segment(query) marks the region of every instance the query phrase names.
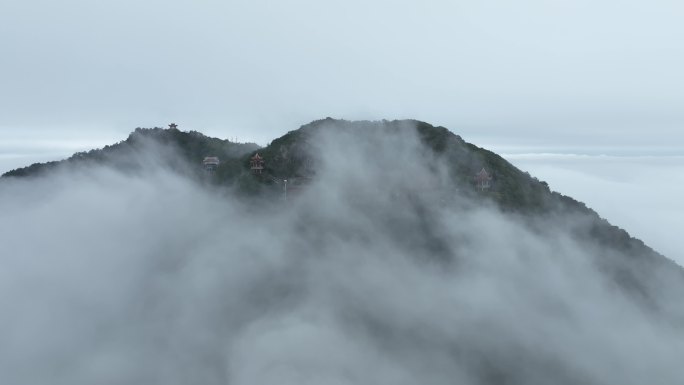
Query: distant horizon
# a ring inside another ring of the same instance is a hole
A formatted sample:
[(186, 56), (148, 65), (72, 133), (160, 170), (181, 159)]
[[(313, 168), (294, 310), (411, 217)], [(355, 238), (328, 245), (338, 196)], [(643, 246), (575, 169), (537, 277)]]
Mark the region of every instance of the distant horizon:
[[(5, 137), (0, 145), (0, 174), (19, 167), (25, 167), (32, 164), (65, 159), (77, 152), (102, 148), (126, 139), (137, 128), (168, 128), (169, 123), (152, 125), (139, 125), (126, 131), (121, 127), (109, 130), (52, 130), (33, 132), (29, 135), (21, 131), (13, 137)], [(460, 131), (456, 128), (422, 120), (409, 118), (406, 120), (419, 120), (435, 126), (443, 126), (473, 144), (510, 157), (548, 155), (634, 157), (673, 157), (684, 156), (684, 144), (674, 145), (670, 142), (657, 145), (652, 143), (636, 144), (618, 143), (611, 145), (590, 140), (584, 143), (562, 144), (562, 140), (554, 142), (545, 137), (546, 143), (540, 143), (539, 138), (531, 137), (526, 142), (525, 137), (513, 135), (509, 136), (498, 134), (494, 136), (487, 132), (477, 132), (473, 130)], [(212, 129), (204, 130), (198, 127), (178, 125), (180, 131), (197, 131), (208, 136), (240, 143), (255, 143), (263, 148), (274, 139), (311, 122), (311, 120), (292, 127), (283, 127), (282, 132), (264, 140), (264, 135), (242, 137), (231, 133), (231, 129)], [(368, 119), (375, 121), (394, 119), (383, 119)], [(0, 125), (0, 134), (4, 131)], [(358, 120), (341, 118), (341, 120)], [(12, 130), (4, 128), (7, 133)]]

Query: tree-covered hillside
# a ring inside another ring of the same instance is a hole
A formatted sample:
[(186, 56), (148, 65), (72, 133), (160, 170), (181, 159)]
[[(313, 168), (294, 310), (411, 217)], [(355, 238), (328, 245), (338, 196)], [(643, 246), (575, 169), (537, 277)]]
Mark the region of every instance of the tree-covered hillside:
[[(406, 133), (417, 136), (431, 160), (434, 168), (448, 176), (448, 184), (437, 187), (442, 198), (451, 194), (469, 197), (484, 204), (490, 204), (509, 214), (526, 218), (584, 218), (582, 226), (574, 226), (568, 230), (577, 237), (594, 241), (598, 245), (627, 255), (638, 261), (647, 259), (665, 263), (672, 263), (620, 228), (613, 226), (584, 204), (550, 189), (546, 183), (517, 168), (495, 153), (466, 142), (459, 136), (445, 128), (414, 120), (376, 121), (349, 121), (327, 118), (309, 123), (274, 140), (263, 148), (251, 143), (244, 144), (208, 137), (196, 131), (185, 132), (174, 128), (136, 129), (126, 140), (104, 148), (75, 154), (67, 160), (36, 164), (7, 172), (2, 177), (17, 177), (36, 176), (57, 168), (98, 164), (109, 164), (124, 170), (145, 167), (143, 159), (155, 164), (161, 163), (174, 169), (186, 171), (190, 169), (209, 177), (213, 184), (234, 190), (243, 195), (272, 199), (282, 194), (285, 179), (291, 188), (306, 189), (306, 184), (316, 180), (318, 171), (317, 166), (327, 155), (319, 151), (315, 138), (322, 133), (344, 133), (363, 141), (366, 134), (373, 133), (388, 136)], [(477, 189), (474, 182), (475, 173), (484, 168), (491, 176), (491, 187), (485, 190)], [(202, 159), (207, 156), (218, 156), (221, 162), (215, 171), (209, 174), (202, 172)], [(263, 173), (253, 173), (250, 169), (250, 158), (258, 152), (265, 161)], [(400, 170), (406, 167), (401, 153), (397, 153), (392, 167)], [(149, 154), (151, 148), (156, 148), (157, 153)], [(421, 193), (435, 194), (424, 189)], [(626, 276), (634, 273), (621, 272)], [(536, 225), (530, 220), (531, 227)]]
[[(171, 168), (181, 168), (194, 165), (199, 169), (205, 156), (215, 156), (220, 158), (222, 162), (229, 164), (260, 147), (253, 143), (237, 143), (221, 139), (206, 136), (196, 131), (182, 131), (175, 128), (165, 129), (156, 127), (154, 128), (137, 128), (123, 141), (103, 148), (77, 153), (65, 160), (42, 163), (36, 163), (29, 166), (12, 170), (2, 175), (4, 177), (25, 177), (36, 176), (59, 167), (87, 166), (96, 164), (109, 165), (127, 169), (140, 167), (143, 160), (147, 159), (152, 162), (166, 162)], [(158, 149), (158, 153), (149, 153), (154, 148)]]
[[(651, 249), (640, 240), (631, 236), (623, 229), (612, 225), (583, 203), (550, 189), (548, 184), (517, 168), (497, 154), (464, 141), (461, 137), (444, 128), (413, 120), (377, 121), (347, 121), (328, 118), (309, 123), (274, 140), (267, 147), (257, 150), (265, 160), (264, 174), (248, 175), (249, 158), (254, 152), (244, 157), (238, 186), (249, 186), (243, 190), (253, 194), (266, 191), (282, 191), (282, 186), (273, 181), (305, 179), (315, 181), (317, 170), (315, 166), (325, 155), (317, 152), (315, 136), (325, 131), (345, 132), (362, 137), (364, 132), (376, 131), (388, 136), (404, 131), (415, 131), (432, 159), (435, 168), (439, 168), (449, 176), (450, 184), (441, 187), (447, 195), (455, 192), (486, 204), (491, 204), (510, 215), (526, 219), (531, 227), (539, 226), (539, 231), (544, 231), (544, 219), (553, 219), (555, 224), (571, 223), (565, 231), (578, 239), (589, 240), (608, 254), (615, 252), (628, 257), (631, 262), (619, 266), (614, 273), (618, 278), (626, 282), (643, 282), (633, 276), (645, 273), (640, 264), (654, 262), (680, 269), (677, 265)], [(474, 181), (475, 174), (484, 167), (492, 176), (492, 187), (482, 192), (476, 188)], [(397, 153), (395, 166), (399, 169), (407, 166), (402, 163), (402, 154)], [(221, 183), (233, 183), (234, 180), (225, 179)], [(415, 177), (407, 174), (407, 178)]]

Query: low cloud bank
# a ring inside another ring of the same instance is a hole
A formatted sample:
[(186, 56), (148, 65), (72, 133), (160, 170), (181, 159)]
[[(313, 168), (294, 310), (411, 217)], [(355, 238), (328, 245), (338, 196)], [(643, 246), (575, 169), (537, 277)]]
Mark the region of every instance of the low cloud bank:
[(680, 361), (684, 348), (684, 310), (680, 301), (684, 286), (673, 272), (655, 268), (661, 279), (648, 285), (656, 311), (626, 293), (599, 267), (598, 260), (620, 256), (580, 242), (561, 230), (574, 223), (550, 223), (541, 230), (449, 190), (449, 182), (409, 130), (349, 136), (330, 128), (314, 139), (318, 149), (317, 178), (295, 198), (256, 206), (173, 173), (157, 163), (145, 172), (127, 175), (105, 167), (56, 172), (40, 179), (7, 181), (0, 184), (0, 308), (0, 370), (5, 384), (119, 384), (142, 383), (189, 384), (615, 384), (679, 384), (684, 375)]
[(641, 239), (660, 252), (684, 266), (684, 251), (677, 241), (681, 230), (684, 226), (684, 207), (681, 203), (681, 198), (684, 194), (684, 156), (671, 155), (649, 156), (616, 156), (549, 154), (512, 154), (505, 157), (517, 166), (548, 182), (552, 188), (585, 202), (614, 224), (626, 229), (634, 236)]

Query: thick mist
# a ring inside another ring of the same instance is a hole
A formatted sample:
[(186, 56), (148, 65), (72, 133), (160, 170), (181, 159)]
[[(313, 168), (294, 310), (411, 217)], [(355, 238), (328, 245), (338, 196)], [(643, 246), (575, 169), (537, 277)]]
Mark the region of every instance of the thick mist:
[(245, 199), (174, 172), (162, 162), (149, 162), (154, 146), (140, 160), (146, 168), (131, 174), (104, 167), (65, 169), (37, 179), (12, 179), (0, 181), (0, 381), (4, 384), (438, 384), (681, 384), (684, 374), (680, 360), (684, 351), (684, 287), (679, 275), (655, 265), (657, 280), (640, 283), (649, 289), (649, 305), (618, 284), (604, 269), (605, 261), (620, 264), (624, 256), (578, 240), (564, 230), (584, 223), (581, 217), (540, 220), (532, 225), (475, 198), (462, 196), (438, 161), (421, 145), (411, 129), (344, 133), (327, 126), (310, 139), (316, 177), (307, 187), (285, 199)]

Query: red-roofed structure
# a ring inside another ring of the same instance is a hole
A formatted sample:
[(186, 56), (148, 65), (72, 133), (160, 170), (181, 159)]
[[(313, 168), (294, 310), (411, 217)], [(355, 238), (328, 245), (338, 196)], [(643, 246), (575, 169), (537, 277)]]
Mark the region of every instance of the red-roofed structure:
[(485, 168), (482, 168), (475, 176), (475, 180), (476, 188), (481, 191), (483, 191), (487, 190), (491, 188), (491, 184), (492, 176), (487, 172)]
[(264, 167), (264, 161), (262, 157), (257, 153), (252, 157), (250, 159), (250, 167), (253, 173), (257, 174), (261, 174)]

